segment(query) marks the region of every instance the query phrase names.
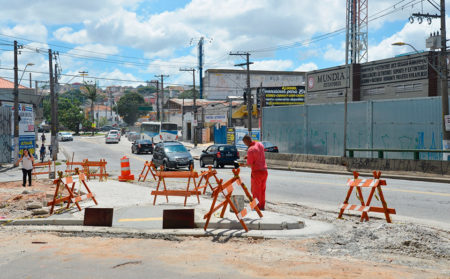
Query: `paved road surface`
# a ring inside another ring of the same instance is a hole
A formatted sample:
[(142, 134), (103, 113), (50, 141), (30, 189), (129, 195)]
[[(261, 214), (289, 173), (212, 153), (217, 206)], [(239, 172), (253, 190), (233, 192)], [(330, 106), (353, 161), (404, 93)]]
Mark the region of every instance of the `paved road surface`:
[[(341, 175), (269, 170), (269, 176), (267, 186), (267, 200), (271, 202), (290, 202), (304, 204), (313, 204), (321, 208), (336, 208), (344, 199), (347, 191), (346, 180), (350, 177)], [(450, 223), (450, 184), (388, 179), (388, 186), (384, 188), (385, 196), (388, 206), (394, 207), (399, 215), (442, 222)], [(91, 160), (106, 159), (108, 163), (107, 170), (114, 175), (120, 174), (120, 158), (125, 155), (130, 158), (131, 171), (137, 178), (146, 160), (151, 161), (152, 155), (148, 154), (131, 154), (131, 144), (124, 136), (119, 144), (104, 144), (104, 136), (94, 138), (86, 137), (74, 137), (74, 141), (61, 143), (67, 154), (74, 152), (74, 160), (78, 161), (87, 158)], [(231, 177), (231, 167), (218, 170), (220, 178), (227, 179)], [(241, 172), (244, 181), (249, 187), (250, 183), (250, 172), (248, 168), (243, 168)], [(193, 155), (201, 154), (201, 148), (190, 150)], [(379, 207), (379, 202), (374, 198), (372, 204)], [(201, 169), (196, 160), (195, 165), (196, 169)]]

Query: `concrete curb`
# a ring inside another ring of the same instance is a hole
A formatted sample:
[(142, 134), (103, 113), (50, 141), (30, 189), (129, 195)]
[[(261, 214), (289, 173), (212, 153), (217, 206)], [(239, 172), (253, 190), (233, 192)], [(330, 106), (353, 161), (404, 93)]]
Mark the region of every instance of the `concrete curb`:
[(48, 225), (72, 226), (78, 226), (83, 225), (83, 220), (75, 219), (53, 219), (39, 218), (37, 219), (6, 219), (0, 220), (0, 225), (11, 226), (22, 226), (26, 225), (27, 226), (31, 225), (36, 226), (43, 225), (47, 226)]

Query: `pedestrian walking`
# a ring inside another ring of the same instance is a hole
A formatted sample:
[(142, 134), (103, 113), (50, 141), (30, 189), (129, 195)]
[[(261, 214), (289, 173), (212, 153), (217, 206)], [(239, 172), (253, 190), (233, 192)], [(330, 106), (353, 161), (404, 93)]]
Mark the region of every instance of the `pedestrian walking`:
[(18, 166), (20, 162), (22, 162), (23, 182), (23, 187), (26, 187), (26, 179), (28, 175), (28, 178), (29, 186), (32, 186), (31, 176), (33, 168), (34, 159), (32, 155), (29, 153), (28, 149), (25, 149), (24, 148), (22, 157), (17, 161), (16, 166)]
[(52, 146), (50, 145), (48, 147), (50, 159), (52, 156)]
[(247, 161), (247, 166), (251, 167), (251, 190), (253, 197), (258, 199), (259, 204), (258, 205), (259, 209), (264, 210), (265, 208), (265, 199), (266, 183), (268, 175), (266, 161), (265, 163), (264, 145), (260, 142), (254, 142), (249, 135), (245, 135), (243, 139), (244, 144), (248, 147), (247, 156), (244, 157)]
[(43, 162), (45, 157), (46, 149), (44, 144), (42, 144), (40, 150), (40, 156), (41, 162)]
[(44, 145), (46, 138), (44, 132), (43, 132), (41, 136), (42, 145), (43, 143)]

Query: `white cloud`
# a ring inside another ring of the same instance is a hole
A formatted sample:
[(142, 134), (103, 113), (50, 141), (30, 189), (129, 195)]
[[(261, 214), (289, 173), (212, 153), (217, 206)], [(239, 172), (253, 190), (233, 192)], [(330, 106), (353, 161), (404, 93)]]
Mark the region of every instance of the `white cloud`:
[(32, 40), (42, 42), (47, 40), (47, 28), (43, 25), (39, 23), (35, 23), (33, 24), (18, 24), (16, 25), (12, 28), (4, 28), (0, 29), (0, 32), (5, 35), (20, 38), (25, 38), (29, 40)]
[(324, 52), (323, 56), (326, 60), (335, 62), (339, 62), (341, 64), (345, 63), (345, 45), (340, 47), (341, 48), (337, 49), (334, 47), (330, 45), (328, 45), (325, 52)]
[(249, 66), (251, 70), (260, 70), (279, 71), (284, 71), (288, 70), (293, 67), (293, 62), (290, 60), (264, 60), (260, 61), (255, 61), (253, 65)]
[(318, 69), (318, 67), (315, 63), (311, 62), (303, 64), (302, 64), (293, 71), (302, 71), (306, 72), (316, 70)]
[(58, 40), (74, 44), (80, 44), (89, 43), (90, 41), (87, 36), (87, 34), (86, 30), (75, 31), (75, 33), (71, 27), (62, 27), (53, 32), (53, 36)]

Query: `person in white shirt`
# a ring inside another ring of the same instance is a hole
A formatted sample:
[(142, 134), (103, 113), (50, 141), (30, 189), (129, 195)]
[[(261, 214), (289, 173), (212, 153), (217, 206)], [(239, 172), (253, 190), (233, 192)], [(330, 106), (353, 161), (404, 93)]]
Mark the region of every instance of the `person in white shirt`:
[(28, 149), (24, 149), (23, 152), (23, 156), (17, 161), (16, 166), (18, 166), (20, 162), (22, 162), (23, 182), (23, 187), (26, 187), (26, 178), (28, 175), (29, 186), (32, 186), (31, 176), (33, 168), (34, 159), (32, 155), (29, 153)]

